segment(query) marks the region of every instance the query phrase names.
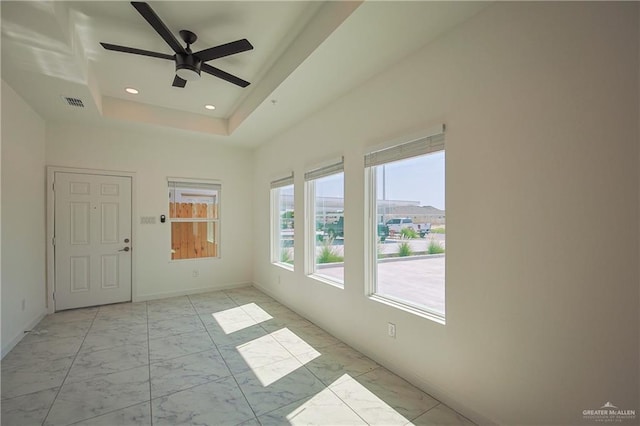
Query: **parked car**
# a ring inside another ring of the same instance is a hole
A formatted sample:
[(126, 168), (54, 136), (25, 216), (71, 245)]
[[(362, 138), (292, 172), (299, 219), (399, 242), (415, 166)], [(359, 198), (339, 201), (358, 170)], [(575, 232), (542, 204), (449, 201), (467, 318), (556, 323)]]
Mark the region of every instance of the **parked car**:
[[(344, 238), (344, 217), (340, 216), (337, 222), (324, 224), (319, 226), (327, 237), (333, 239), (337, 237)], [(384, 242), (389, 234), (389, 228), (383, 223), (379, 223), (377, 226), (377, 234), (380, 241)]]
[(402, 218), (397, 218), (389, 219), (386, 223), (390, 234), (400, 234), (404, 228), (412, 229), (422, 237), (423, 237), (430, 232), (431, 224), (429, 223), (414, 223), (412, 219), (407, 217)]

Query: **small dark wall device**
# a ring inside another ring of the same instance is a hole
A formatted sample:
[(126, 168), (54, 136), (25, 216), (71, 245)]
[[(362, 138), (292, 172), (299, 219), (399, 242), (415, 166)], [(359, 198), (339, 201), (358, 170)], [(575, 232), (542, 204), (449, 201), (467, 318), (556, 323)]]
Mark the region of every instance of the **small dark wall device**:
[(160, 221), (161, 223), (165, 223), (166, 219), (166, 216), (165, 215), (161, 215), (160, 217)]

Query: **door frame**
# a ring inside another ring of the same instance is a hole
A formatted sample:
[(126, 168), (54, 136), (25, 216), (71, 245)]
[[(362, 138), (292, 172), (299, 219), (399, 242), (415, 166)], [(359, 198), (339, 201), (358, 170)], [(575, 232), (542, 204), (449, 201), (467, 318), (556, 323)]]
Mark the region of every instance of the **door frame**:
[(137, 222), (134, 220), (137, 216), (136, 199), (136, 172), (93, 169), (75, 168), (60, 166), (47, 166), (47, 187), (46, 191), (47, 197), (46, 202), (47, 206), (46, 221), (46, 302), (47, 313), (55, 313), (55, 302), (53, 297), (55, 286), (55, 250), (53, 241), (55, 226), (55, 193), (53, 189), (53, 184), (56, 172), (83, 174), (103, 176), (110, 176), (129, 177), (131, 180), (131, 230), (132, 234), (131, 269), (131, 302), (137, 301), (136, 269), (137, 237)]

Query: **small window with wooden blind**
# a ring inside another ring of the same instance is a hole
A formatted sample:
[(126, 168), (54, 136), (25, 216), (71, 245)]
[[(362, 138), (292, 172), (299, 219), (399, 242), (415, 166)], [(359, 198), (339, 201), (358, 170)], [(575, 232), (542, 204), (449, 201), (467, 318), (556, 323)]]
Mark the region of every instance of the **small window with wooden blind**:
[(210, 183), (202, 181), (173, 180), (169, 179), (169, 220), (171, 228), (171, 260), (206, 258), (220, 258), (219, 238), (220, 230), (220, 205), (221, 185), (216, 183)]

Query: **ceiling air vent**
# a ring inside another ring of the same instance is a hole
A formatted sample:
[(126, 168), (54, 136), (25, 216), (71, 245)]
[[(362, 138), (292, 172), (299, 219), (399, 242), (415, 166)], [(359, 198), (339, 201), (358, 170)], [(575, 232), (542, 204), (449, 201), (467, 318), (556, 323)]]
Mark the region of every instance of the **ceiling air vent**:
[(77, 98), (62, 96), (63, 100), (70, 106), (84, 108), (84, 105), (82, 100)]

